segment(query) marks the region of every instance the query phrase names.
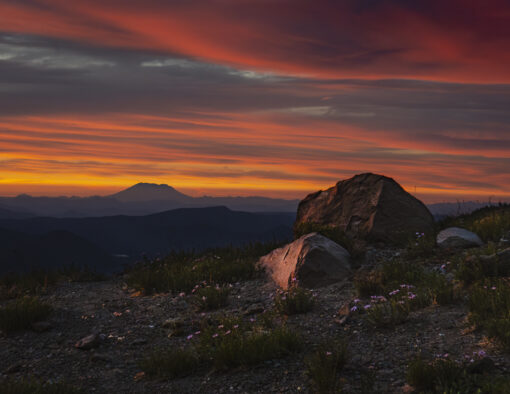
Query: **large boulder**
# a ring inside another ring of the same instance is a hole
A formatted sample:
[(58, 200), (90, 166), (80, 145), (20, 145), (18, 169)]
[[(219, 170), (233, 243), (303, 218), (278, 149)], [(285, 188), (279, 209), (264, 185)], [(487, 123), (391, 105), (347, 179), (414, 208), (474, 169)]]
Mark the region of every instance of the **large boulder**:
[(479, 237), (478, 235), (472, 232), (462, 228), (454, 227), (450, 227), (439, 232), (436, 239), (437, 245), (443, 248), (452, 249), (459, 249), (477, 247), (483, 245), (483, 241)]
[(405, 243), (418, 232), (428, 234), (434, 232), (434, 220), (432, 215), (424, 204), (407, 192), (393, 179), (380, 175), (367, 173), (339, 182), (331, 188), (308, 195), (299, 205), (294, 229), (299, 232), (299, 227), (310, 223), (321, 226), (334, 227), (345, 233), (349, 238), (367, 241), (371, 243), (380, 242), (399, 244)]
[(328, 285), (344, 279), (350, 274), (351, 269), (350, 256), (348, 251), (341, 246), (327, 238), (317, 233), (311, 233), (303, 236), (291, 243), (275, 250), (260, 259), (259, 263), (279, 286), (286, 289), (296, 281), (301, 286), (310, 288), (314, 288)]

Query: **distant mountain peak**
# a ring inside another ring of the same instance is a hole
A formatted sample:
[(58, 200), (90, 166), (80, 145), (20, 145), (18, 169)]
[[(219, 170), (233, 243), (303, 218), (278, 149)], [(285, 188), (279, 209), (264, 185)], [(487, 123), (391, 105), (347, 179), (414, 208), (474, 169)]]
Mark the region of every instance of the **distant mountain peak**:
[(124, 190), (109, 196), (123, 202), (157, 201), (176, 201), (180, 202), (192, 198), (178, 191), (174, 188), (166, 184), (159, 184), (140, 182)]

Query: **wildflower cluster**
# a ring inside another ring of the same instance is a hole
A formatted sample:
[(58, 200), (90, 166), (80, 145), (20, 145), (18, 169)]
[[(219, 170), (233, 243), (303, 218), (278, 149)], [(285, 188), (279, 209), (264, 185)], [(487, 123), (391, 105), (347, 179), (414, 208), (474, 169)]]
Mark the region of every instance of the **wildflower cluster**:
[(377, 326), (390, 326), (402, 323), (406, 320), (410, 311), (413, 307), (414, 300), (418, 297), (412, 290), (415, 286), (407, 284), (402, 284), (397, 288), (388, 292), (388, 296), (380, 295), (371, 295), (369, 303), (363, 304), (360, 299), (353, 300), (353, 304), (350, 309), (351, 312), (365, 313), (368, 321)]
[(221, 286), (217, 284), (213, 286), (209, 285), (204, 280), (201, 284), (197, 285), (192, 289), (191, 293), (194, 294), (192, 301), (198, 308), (200, 310), (212, 310), (220, 308), (226, 306), (228, 302), (228, 298), (230, 291), (230, 286)]
[(286, 315), (291, 315), (305, 313), (313, 309), (315, 302), (315, 294), (309, 290), (299, 287), (296, 280), (293, 280), (292, 286), (287, 290), (278, 290), (274, 299), (275, 303), (275, 309), (280, 313)]

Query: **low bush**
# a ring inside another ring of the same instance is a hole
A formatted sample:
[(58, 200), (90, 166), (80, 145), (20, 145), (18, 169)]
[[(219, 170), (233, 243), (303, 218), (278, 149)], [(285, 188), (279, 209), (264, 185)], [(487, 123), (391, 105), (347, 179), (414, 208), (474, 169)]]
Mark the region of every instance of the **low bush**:
[(261, 318), (257, 321), (253, 318), (249, 321), (236, 317), (225, 317), (213, 324), (204, 324), (197, 339), (197, 348), (202, 358), (210, 360), (217, 369), (226, 369), (238, 366), (245, 366), (257, 364), (270, 359), (281, 358), (301, 350), (301, 337), (284, 326), (276, 325), (269, 315), (265, 319)]
[(455, 394), (459, 393), (468, 394), (482, 394), (486, 393), (497, 394), (505, 394), (510, 392), (510, 381), (507, 377), (501, 376), (489, 375), (476, 373), (470, 366), (470, 362), (464, 363), (458, 362), (445, 358), (437, 358), (428, 362), (419, 356), (409, 364), (407, 374), (407, 381), (412, 386), (420, 393)]
[(52, 308), (50, 305), (43, 303), (37, 298), (27, 296), (27, 297), (16, 299), (0, 309), (0, 329), (5, 332), (8, 333), (30, 328), (33, 323), (43, 320), (51, 314)]
[(38, 269), (26, 272), (14, 273), (8, 273), (0, 276), (0, 299), (7, 299), (16, 298), (28, 295), (35, 295), (44, 294), (50, 288), (63, 281), (80, 282), (96, 281), (105, 280), (106, 276), (86, 267), (81, 267), (74, 265), (71, 265), (57, 269), (45, 270)]
[(366, 310), (366, 320), (377, 327), (389, 327), (401, 324), (407, 320), (410, 310), (408, 302), (393, 300), (371, 304)]
[(50, 286), (56, 285), (60, 277), (59, 273), (55, 271), (34, 270), (26, 273), (9, 273), (0, 277), (0, 299), (7, 299), (20, 297), (26, 295), (35, 295), (44, 291)]
[(214, 310), (226, 306), (228, 302), (228, 297), (231, 290), (227, 287), (222, 287), (204, 286), (206, 287), (197, 288), (194, 296), (191, 302), (196, 305), (199, 310)]
[(212, 349), (211, 357), (216, 368), (222, 369), (226, 369), (239, 366), (248, 366), (258, 364), (267, 360), (282, 358), (301, 350), (301, 338), (295, 333), (284, 327), (279, 327), (271, 331), (253, 332), (243, 332), (234, 330), (229, 333), (227, 331), (220, 336), (217, 336), (218, 340)]
[(477, 326), (486, 330), (489, 336), (496, 339), (503, 345), (505, 349), (510, 350), (510, 284), (506, 281), (501, 279), (490, 282), (485, 282), (485, 284), (476, 284), (471, 290), (469, 300), (469, 306), (470, 312), (469, 317), (469, 321)]
[(275, 300), (275, 308), (280, 314), (289, 315), (300, 314), (308, 312), (313, 309), (315, 302), (313, 294), (311, 291), (300, 287), (296, 285), (291, 287), (285, 291), (280, 290), (276, 295)]
[(333, 342), (321, 345), (317, 351), (305, 359), (306, 372), (311, 381), (314, 388), (317, 392), (321, 393), (338, 392), (341, 388), (340, 375), (348, 360), (348, 351), (346, 342), (342, 340), (338, 340)]
[(196, 371), (200, 364), (200, 360), (194, 348), (187, 349), (179, 348), (169, 348), (167, 349), (158, 349), (139, 362), (139, 367), (150, 377), (158, 377), (179, 378), (189, 375)]
[(7, 379), (9, 380), (0, 381), (0, 392), (3, 394), (84, 394), (86, 391), (64, 383), (43, 383), (33, 379), (17, 380)]
[(434, 255), (435, 251), (436, 241), (436, 237), (435, 233), (428, 234), (422, 233), (417, 232), (414, 237), (413, 237), (408, 241), (406, 249), (406, 256), (409, 258), (428, 257)]
[(387, 297), (393, 295), (401, 296), (402, 294), (408, 295), (410, 289), (412, 289), (413, 298), (412, 309), (416, 309), (427, 306), (434, 302), (443, 305), (457, 301), (458, 295), (452, 283), (448, 282), (443, 274), (427, 269), (421, 264), (414, 262), (410, 262), (400, 259), (395, 259), (384, 263), (379, 267), (372, 271), (363, 271), (358, 273), (353, 281), (359, 297), (364, 297), (380, 295)]
[(217, 249), (198, 255), (194, 253), (174, 252), (162, 259), (148, 260), (139, 263), (127, 271), (127, 277), (126, 281), (128, 285), (147, 294), (158, 292), (190, 292), (196, 285), (204, 282), (215, 283), (221, 285), (254, 278), (258, 272), (256, 266), (259, 257), (274, 249), (279, 244), (273, 243), (254, 244), (239, 248), (232, 247)]
[(462, 281), (464, 285), (468, 286), (478, 281), (488, 278), (506, 277), (510, 276), (510, 261), (501, 261), (498, 257), (494, 255), (490, 257), (481, 257), (476, 255), (472, 255), (462, 259), (457, 268), (456, 278)]

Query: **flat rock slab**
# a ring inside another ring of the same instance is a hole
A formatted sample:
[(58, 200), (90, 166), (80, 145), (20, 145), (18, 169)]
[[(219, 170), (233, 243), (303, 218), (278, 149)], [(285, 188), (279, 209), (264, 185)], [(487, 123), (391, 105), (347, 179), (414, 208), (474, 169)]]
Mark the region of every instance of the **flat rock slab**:
[(317, 233), (310, 233), (283, 247), (275, 250), (260, 259), (259, 263), (279, 286), (285, 289), (295, 282), (304, 287), (313, 288), (325, 286), (337, 282), (346, 278), (351, 273), (351, 267), (350, 254), (346, 249), (329, 239)]
[(455, 227), (451, 227), (441, 231), (437, 236), (437, 239), (436, 239), (438, 246), (445, 248), (463, 249), (464, 248), (478, 247), (483, 245), (483, 241), (479, 237), (478, 235), (472, 232), (462, 228)]

